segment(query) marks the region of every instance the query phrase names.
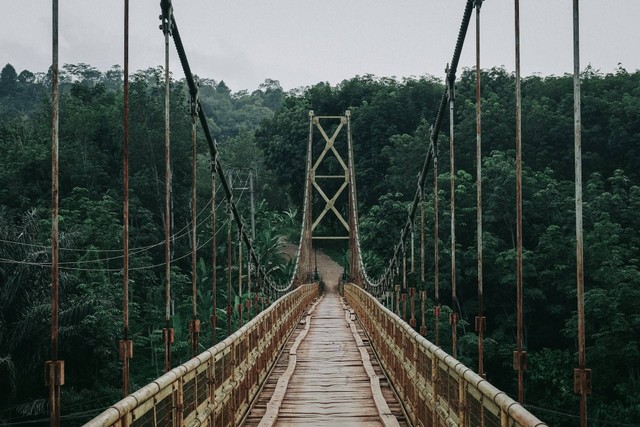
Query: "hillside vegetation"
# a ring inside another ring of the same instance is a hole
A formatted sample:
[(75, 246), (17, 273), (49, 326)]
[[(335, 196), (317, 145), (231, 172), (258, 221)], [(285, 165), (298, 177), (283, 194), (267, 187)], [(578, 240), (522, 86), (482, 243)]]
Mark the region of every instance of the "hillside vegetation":
[[(399, 79), (358, 75), (335, 86), (323, 83), (285, 93), (276, 80), (268, 80), (255, 91), (232, 92), (222, 81), (201, 78), (200, 97), (221, 151), (224, 168), (252, 168), (257, 174), (258, 215), (256, 243), (263, 259), (270, 265), (277, 280), (285, 281), (291, 266), (273, 253), (285, 236), (294, 234), (300, 223), (309, 109), (321, 115), (337, 115), (351, 109), (362, 245), (370, 276), (382, 273), (405, 220), (427, 148), (427, 137), (444, 85), (434, 77)], [(95, 411), (120, 398), (118, 346), (122, 328), (122, 72), (117, 66), (104, 73), (84, 63), (64, 66), (60, 112), (61, 299), (60, 350), (67, 367), (62, 415)], [(588, 408), (594, 425), (640, 422), (640, 270), (640, 72), (603, 74), (589, 68), (583, 72), (583, 119), (587, 365), (593, 369), (593, 393)], [(7, 64), (0, 73), (0, 385), (0, 424), (46, 418), (47, 406), (42, 367), (49, 353), (51, 140), (48, 74), (17, 71)], [(551, 425), (574, 425), (578, 399), (573, 393), (573, 368), (577, 366), (573, 176), (573, 97), (571, 76), (529, 77), (523, 80), (523, 139), (525, 342), (529, 356), (526, 377), (526, 405)], [(142, 386), (162, 373), (162, 328), (164, 324), (164, 146), (162, 68), (151, 68), (131, 75), (130, 163), (131, 185), (131, 327), (135, 348), (132, 363), (132, 387)], [(511, 354), (515, 348), (515, 243), (514, 77), (502, 68), (483, 70), (483, 136), (484, 283), (487, 326), (485, 362), (489, 380), (508, 394), (517, 394)], [(476, 298), (475, 78), (473, 70), (463, 70), (457, 83), (456, 126), (457, 284), (460, 303), (459, 358), (469, 367), (476, 367), (477, 338), (473, 331)], [(174, 363), (184, 362), (189, 356), (188, 325), (191, 315), (190, 241), (191, 129), (185, 84), (177, 79), (171, 86), (171, 118), (174, 244), (172, 276), (175, 336)], [(210, 346), (211, 286), (210, 208), (211, 184), (207, 146), (200, 140), (198, 162), (199, 316), (203, 325), (202, 346)], [(445, 351), (451, 349), (448, 313), (450, 279), (448, 139), (446, 133), (440, 136), (440, 226), (441, 343)], [(428, 339), (433, 334), (433, 194), (428, 190), (425, 204), (427, 223), (427, 280), (419, 284), (419, 274), (409, 278), (410, 284), (428, 291)], [(218, 233), (218, 308), (247, 296), (226, 294), (226, 233)], [(226, 314), (221, 309), (218, 339), (226, 334)], [(93, 412), (66, 419), (70, 425), (87, 419)], [(226, 221), (223, 205), (219, 211), (217, 229)], [(247, 218), (247, 194), (239, 202)]]

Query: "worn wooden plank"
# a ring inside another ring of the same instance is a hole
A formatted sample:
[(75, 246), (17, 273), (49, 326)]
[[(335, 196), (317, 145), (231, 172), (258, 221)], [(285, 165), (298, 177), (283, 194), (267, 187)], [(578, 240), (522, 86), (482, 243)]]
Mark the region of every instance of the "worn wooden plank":
[[(302, 322), (292, 336), (245, 421), (244, 426), (256, 426), (270, 420), (277, 426), (311, 425), (316, 426), (360, 426), (407, 425), (403, 412), (377, 361), (366, 336), (357, 322), (352, 323), (339, 295), (328, 292), (316, 308), (309, 321)], [(278, 402), (276, 417), (268, 408), (275, 395)], [(296, 369), (288, 369), (294, 360)], [(286, 388), (277, 386), (284, 383), (286, 377)]]

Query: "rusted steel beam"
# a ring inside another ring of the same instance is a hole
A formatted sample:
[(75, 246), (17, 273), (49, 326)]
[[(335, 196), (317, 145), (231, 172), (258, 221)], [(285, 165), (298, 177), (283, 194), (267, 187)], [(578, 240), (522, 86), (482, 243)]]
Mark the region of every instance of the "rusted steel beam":
[(236, 310), (239, 316), (238, 327), (242, 327), (244, 323), (243, 317), (242, 290), (243, 281), (242, 280), (243, 262), (242, 245), (241, 234), (239, 231), (238, 236), (238, 258), (237, 262), (238, 276), (238, 306)]
[(46, 374), (45, 381), (49, 388), (50, 412), (50, 426), (55, 427), (60, 425), (60, 413), (61, 386), (64, 382), (64, 362), (58, 359), (58, 334), (59, 262), (59, 156), (59, 28), (59, 13), (58, 0), (52, 0), (52, 93), (51, 97), (52, 109), (51, 119), (52, 137), (52, 189), (51, 193), (52, 203), (51, 209), (52, 221), (51, 242), (52, 266), (51, 270), (52, 280), (51, 323), (51, 360), (45, 362), (45, 370)]
[(232, 324), (232, 316), (233, 312), (232, 303), (232, 248), (231, 233), (232, 229), (231, 210), (231, 203), (227, 200), (227, 310), (226, 308), (227, 316), (227, 336), (231, 336)]
[(167, 373), (171, 368), (171, 349), (173, 342), (174, 331), (171, 327), (171, 245), (171, 168), (170, 145), (170, 84), (169, 57), (169, 40), (171, 33), (171, 24), (172, 8), (170, 0), (162, 0), (161, 4), (162, 10), (161, 20), (162, 22), (161, 28), (164, 34), (165, 42), (164, 92), (165, 158), (165, 210), (164, 214), (165, 228), (165, 321), (166, 323), (164, 333), (164, 369)]
[(420, 202), (421, 210), (421, 285), (425, 291), (426, 290), (425, 269), (425, 217), (424, 194), (424, 190), (421, 190), (421, 204)]
[(524, 403), (524, 372), (526, 369), (526, 354), (523, 350), (523, 286), (522, 263), (522, 161), (521, 138), (521, 111), (522, 107), (521, 86), (520, 55), (520, 15), (519, 0), (515, 0), (515, 67), (516, 125), (516, 215), (516, 258), (517, 264), (516, 268), (517, 282), (517, 349), (514, 353), (514, 368), (518, 373), (518, 402)]
[(192, 131), (192, 177), (191, 200), (191, 243), (192, 249), (191, 253), (192, 281), (192, 319), (190, 323), (191, 356), (195, 357), (199, 351), (200, 322), (197, 316), (197, 218), (197, 213), (196, 209), (197, 201), (196, 197), (197, 183), (197, 119), (198, 111), (197, 107), (198, 99), (198, 93), (191, 97), (190, 103)]
[(454, 86), (455, 80), (455, 74), (449, 72), (448, 66), (447, 69), (447, 83), (449, 104), (450, 146), (450, 206), (451, 246), (451, 272), (452, 312), (450, 318), (452, 337), (452, 356), (457, 359), (457, 325), (458, 321), (457, 308), (458, 303), (457, 299), (456, 278), (456, 244), (455, 199), (455, 146), (454, 129), (455, 119), (454, 115), (455, 97), (455, 90)]
[(481, 94), (480, 41), (480, 13), (483, 0), (476, 0), (476, 105), (476, 161), (477, 177), (476, 181), (477, 191), (477, 213), (476, 217), (477, 227), (477, 278), (478, 300), (478, 315), (476, 318), (476, 332), (478, 335), (478, 374), (484, 378), (484, 345), (483, 341), (486, 321), (483, 312), (483, 243), (482, 200), (482, 149), (481, 138), (482, 134), (481, 117)]
[(419, 292), (421, 305), (421, 324), (420, 333), (422, 336), (426, 336), (427, 330), (425, 318), (425, 304), (427, 296), (427, 294), (426, 290), (424, 290)]
[(212, 279), (212, 313), (211, 317), (212, 333), (212, 344), (215, 345), (217, 341), (217, 263), (217, 240), (216, 233), (217, 229), (216, 224), (216, 209), (217, 205), (216, 200), (216, 161), (212, 159), (211, 164), (212, 200)]
[(434, 198), (433, 202), (434, 206), (434, 324), (435, 342), (439, 347), (439, 318), (440, 312), (439, 289), (439, 232), (438, 183), (438, 148), (437, 141), (432, 141), (432, 145), (434, 149), (433, 164), (433, 186)]
[(129, 239), (129, 120), (129, 0), (124, 0), (124, 33), (123, 108), (123, 337), (119, 344), (120, 352), (120, 357), (122, 360), (122, 378), (123, 396), (127, 396), (129, 392), (129, 360), (132, 355), (133, 349), (133, 342), (129, 338)]
[(574, 392), (580, 395), (580, 427), (587, 427), (587, 395), (592, 394), (591, 381), (591, 370), (586, 368), (585, 320), (584, 305), (584, 275), (583, 252), (583, 220), (582, 197), (582, 155), (581, 130), (582, 126), (581, 115), (581, 95), (580, 62), (579, 13), (579, 0), (573, 0), (573, 44), (574, 66), (573, 74), (574, 88), (574, 153), (575, 175), (576, 245), (577, 309), (578, 313), (578, 368), (574, 370)]

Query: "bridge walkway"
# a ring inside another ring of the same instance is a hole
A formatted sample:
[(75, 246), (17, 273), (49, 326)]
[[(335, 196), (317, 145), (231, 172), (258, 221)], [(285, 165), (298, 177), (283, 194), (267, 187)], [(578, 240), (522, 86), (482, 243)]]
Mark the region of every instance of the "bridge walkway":
[[(311, 314), (304, 317), (290, 337), (270, 376), (245, 420), (244, 426), (292, 426), (296, 425), (333, 426), (408, 426), (403, 411), (374, 354), (368, 339), (357, 321), (352, 323), (349, 308), (345, 306), (342, 299), (336, 292), (336, 286), (328, 286), (326, 294), (309, 310)], [(305, 337), (306, 319), (310, 319), (310, 325)], [(292, 358), (296, 360), (292, 374), (290, 366)], [(290, 355), (292, 347), (296, 347), (294, 356)], [(374, 374), (372, 382), (368, 373)], [(369, 372), (365, 367), (369, 363)]]

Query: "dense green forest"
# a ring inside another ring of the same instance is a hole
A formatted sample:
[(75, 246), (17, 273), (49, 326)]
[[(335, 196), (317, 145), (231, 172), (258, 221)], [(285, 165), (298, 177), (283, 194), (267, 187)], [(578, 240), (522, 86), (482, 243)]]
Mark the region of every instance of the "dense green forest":
[[(278, 280), (284, 280), (292, 267), (270, 251), (300, 226), (309, 109), (321, 115), (335, 115), (351, 109), (362, 245), (369, 275), (380, 275), (400, 234), (427, 146), (427, 135), (443, 90), (442, 81), (432, 77), (397, 79), (360, 75), (334, 86), (324, 83), (284, 93), (277, 81), (267, 80), (255, 91), (232, 92), (223, 81), (200, 79), (200, 97), (221, 150), (224, 168), (253, 168), (257, 173), (258, 216), (256, 245)], [(122, 328), (122, 72), (117, 66), (104, 73), (86, 64), (64, 66), (60, 117), (61, 241), (61, 357), (67, 365), (62, 407), (68, 423), (82, 421), (121, 396), (117, 344)], [(640, 307), (640, 174), (640, 72), (630, 73), (621, 68), (610, 75), (588, 68), (583, 72), (583, 116), (587, 365), (594, 370), (589, 415), (598, 426), (640, 423)], [(577, 398), (573, 393), (573, 367), (577, 366), (573, 178), (573, 97), (571, 76), (528, 77), (523, 80), (523, 139), (525, 340), (528, 357), (525, 406), (552, 425), (576, 425)], [(49, 352), (50, 276), (50, 133), (49, 75), (20, 71), (7, 64), (0, 75), (0, 380), (5, 392), (0, 395), (0, 424), (46, 418), (47, 406), (42, 369)], [(164, 178), (162, 68), (151, 68), (131, 75), (131, 320), (135, 350), (132, 362), (133, 387), (144, 385), (162, 372)], [(483, 132), (484, 274), (487, 329), (485, 358), (488, 380), (510, 394), (517, 394), (511, 354), (515, 348), (515, 245), (514, 76), (502, 69), (483, 70)], [(457, 280), (460, 304), (459, 359), (474, 368), (478, 341), (472, 326), (477, 309), (475, 234), (475, 74), (465, 69), (457, 82), (456, 123)], [(174, 363), (185, 361), (189, 352), (187, 323), (190, 318), (190, 121), (185, 84), (177, 78), (171, 92), (174, 246), (172, 280), (176, 335)], [(211, 237), (209, 160), (204, 142), (200, 144), (198, 177), (199, 311), (204, 326), (210, 317)], [(443, 349), (450, 349), (447, 298), (450, 270), (449, 227), (440, 227), (441, 336)], [(440, 136), (440, 221), (448, 224), (448, 136)], [(226, 295), (224, 267), (220, 261), (218, 307), (243, 295)], [(433, 195), (427, 192), (427, 243), (433, 244)], [(411, 276), (411, 285), (423, 286), (433, 298), (432, 255), (427, 251), (428, 277), (424, 285)], [(210, 328), (203, 327), (202, 346), (212, 342)], [(226, 236), (219, 234), (219, 260), (226, 249)], [(428, 314), (428, 338), (432, 339), (432, 317)], [(226, 219), (220, 210), (218, 229)], [(219, 312), (224, 330), (226, 313)], [(246, 194), (239, 204), (246, 209)]]

